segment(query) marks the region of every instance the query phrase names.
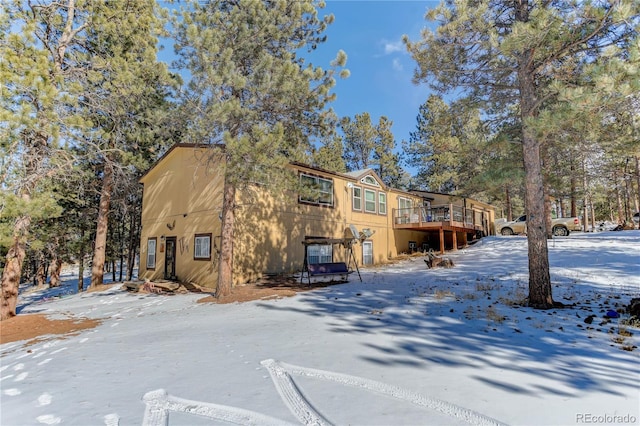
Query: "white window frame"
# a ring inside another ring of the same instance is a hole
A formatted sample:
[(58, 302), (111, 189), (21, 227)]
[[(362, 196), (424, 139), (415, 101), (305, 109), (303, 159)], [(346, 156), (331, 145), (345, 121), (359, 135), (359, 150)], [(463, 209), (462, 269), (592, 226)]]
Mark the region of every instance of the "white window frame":
[(378, 182), (373, 176), (369, 175), (368, 175), (359, 180), (364, 184), (366, 184), (378, 187), (380, 186)]
[[(364, 211), (368, 213), (375, 213), (377, 212), (376, 205), (376, 191), (370, 189), (364, 188)], [(373, 194), (373, 200), (371, 201), (370, 202), (367, 198), (367, 194)], [(369, 209), (367, 204), (369, 203), (373, 203), (373, 210)]]
[[(352, 189), (352, 209), (358, 211), (362, 211), (362, 187), (358, 186), (354, 186)], [(356, 195), (356, 190), (358, 193), (358, 195)], [(356, 205), (357, 202), (357, 207)]]
[(194, 260), (211, 260), (211, 246), (212, 234), (208, 233), (204, 234), (194, 234)]
[(146, 268), (148, 269), (155, 270), (156, 266), (156, 261), (157, 237), (148, 238), (147, 243)]
[[(320, 194), (320, 198), (318, 200), (318, 204), (322, 205), (333, 206), (333, 181), (330, 179), (326, 179), (318, 177), (318, 182)], [(328, 201), (323, 201), (322, 195), (328, 195)]]
[(398, 199), (398, 208), (401, 209), (409, 209), (413, 207), (413, 204), (411, 199), (410, 198), (400, 197)]
[(329, 263), (333, 262), (333, 246), (329, 244), (325, 245), (307, 245), (307, 260), (308, 264)]
[(382, 215), (386, 215), (387, 213), (387, 194), (383, 192), (379, 192), (378, 197), (378, 213)]
[[(373, 242), (371, 241), (363, 241), (362, 244), (362, 261), (363, 265), (367, 265), (372, 264), (374, 263)], [(368, 254), (365, 252), (369, 251), (369, 253)], [(370, 262), (367, 261), (370, 260)]]
[(333, 180), (307, 174), (303, 173), (300, 173), (300, 178), (302, 185), (304, 181), (313, 186), (318, 192), (318, 197), (310, 198), (305, 198), (299, 195), (299, 201), (301, 202), (326, 206), (334, 206), (334, 187)]

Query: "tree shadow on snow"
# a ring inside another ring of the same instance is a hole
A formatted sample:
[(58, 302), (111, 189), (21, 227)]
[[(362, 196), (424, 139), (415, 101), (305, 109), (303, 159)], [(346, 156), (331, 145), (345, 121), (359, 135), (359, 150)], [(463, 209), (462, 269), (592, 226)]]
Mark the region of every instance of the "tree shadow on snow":
[[(497, 298), (515, 292), (513, 275), (526, 273), (526, 252), (515, 251), (509, 260), (519, 267), (495, 267), (498, 260), (490, 255), (472, 265), (456, 264), (456, 270), (431, 270), (402, 272), (402, 265), (379, 274), (371, 270), (362, 273), (364, 283), (354, 282), (298, 295), (307, 307), (298, 309), (275, 304), (259, 303), (264, 309), (296, 311), (304, 315), (331, 318), (331, 331), (343, 334), (387, 336), (378, 344), (362, 342), (366, 348), (360, 356), (363, 361), (384, 366), (405, 366), (426, 369), (437, 366), (465, 367), (477, 370), (470, 378), (508, 393), (568, 396), (591, 391), (616, 395), (625, 395), (621, 388), (637, 389), (638, 366), (637, 357), (613, 345), (607, 332), (615, 323), (598, 328), (597, 317), (592, 327), (584, 325), (585, 310), (574, 307), (553, 311), (539, 311), (498, 302)], [(581, 295), (583, 291), (603, 290), (585, 276), (577, 283), (575, 279), (555, 277), (554, 297), (558, 299), (566, 290)], [(608, 272), (613, 274), (636, 263), (618, 253), (619, 263), (610, 263)], [(582, 253), (586, 263), (596, 253)], [(501, 370), (501, 378), (495, 377), (495, 369)], [(498, 312), (493, 320), (487, 312)], [(601, 316), (595, 306), (594, 314)]]

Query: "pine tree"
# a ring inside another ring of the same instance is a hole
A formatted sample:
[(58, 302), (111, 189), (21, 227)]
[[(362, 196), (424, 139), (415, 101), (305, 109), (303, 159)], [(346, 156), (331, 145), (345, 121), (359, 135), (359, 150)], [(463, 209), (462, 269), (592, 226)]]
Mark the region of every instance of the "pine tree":
[(77, 101), (77, 88), (70, 84), (69, 76), (78, 71), (72, 59), (77, 48), (77, 40), (90, 23), (86, 7), (77, 7), (75, 0), (34, 3), (14, 0), (3, 3), (0, 13), (0, 24), (2, 34), (0, 42), (0, 103), (0, 141), (3, 169), (0, 181), (3, 191), (1, 196), (3, 237), (7, 243), (5, 266), (2, 272), (0, 321), (15, 316), (18, 291), (32, 220), (60, 211), (47, 188), (46, 182), (54, 177), (68, 163), (59, 143), (62, 137), (70, 137), (69, 128), (79, 122), (72, 109)]
[(376, 144), (377, 131), (372, 123), (370, 115), (367, 111), (363, 113), (355, 115), (353, 119), (346, 117), (342, 118), (340, 124), (344, 137), (344, 157), (348, 170), (359, 170), (369, 168), (371, 164)]
[(118, 185), (127, 183), (138, 170), (144, 170), (149, 164), (161, 123), (167, 112), (167, 98), (175, 81), (164, 64), (157, 61), (158, 37), (162, 32), (164, 23), (162, 12), (155, 0), (141, 0), (134, 2), (123, 0), (115, 0), (108, 2), (97, 2), (93, 14), (92, 26), (88, 30), (86, 59), (91, 71), (87, 80), (77, 83), (83, 86), (83, 114), (86, 120), (91, 123), (90, 131), (83, 134), (86, 139), (86, 154), (101, 165), (100, 175), (101, 185), (93, 253), (91, 287), (102, 284), (107, 247), (109, 215), (113, 195)]
[(525, 201), (527, 218), (529, 271), (529, 306), (548, 309), (554, 305), (551, 286), (545, 220), (545, 203), (541, 148), (542, 141), (537, 137), (536, 130), (542, 111), (555, 101), (566, 76), (572, 76), (564, 66), (572, 67), (576, 62), (576, 58), (587, 56), (594, 58), (600, 57), (608, 46), (627, 46), (636, 29), (640, 5), (634, 0), (609, 1), (594, 3), (519, 1), (496, 0), (484, 2), (469, 0), (447, 0), (427, 14), (430, 19), (438, 20), (440, 24), (436, 31), (424, 30), (421, 40), (414, 43), (405, 38), (408, 49), (418, 64), (414, 79), (417, 83), (430, 82), (433, 88), (442, 92), (463, 91), (487, 103), (487, 111), (505, 111), (512, 108), (518, 110), (525, 174)]
[(336, 135), (331, 138), (329, 138), (317, 149), (312, 152), (312, 164), (317, 167), (336, 172), (346, 172), (347, 170), (343, 155), (344, 149), (343, 147), (342, 136)]
[(372, 167), (387, 185), (401, 183), (403, 171), (400, 165), (400, 156), (393, 152), (395, 145), (395, 140), (391, 129), (393, 122), (384, 116), (380, 117), (377, 125), (373, 124), (369, 113), (365, 112), (361, 114), (356, 114), (353, 119), (345, 116), (340, 123), (344, 138), (344, 152), (343, 156), (348, 170), (358, 170)]
[(434, 191), (446, 193), (454, 193), (469, 196), (476, 195), (475, 185), (478, 175), (483, 171), (483, 163), (491, 158), (486, 135), (489, 131), (481, 120), (479, 110), (464, 98), (448, 106), (441, 97), (432, 94), (425, 103), (420, 107), (416, 130), (410, 134), (410, 141), (404, 147), (408, 163), (418, 169), (417, 176), (425, 188)]
[[(329, 91), (335, 83), (335, 68), (325, 70), (310, 64), (300, 55), (303, 49), (313, 49), (325, 40), (324, 29), (334, 20), (332, 15), (319, 19), (316, 7), (324, 4), (310, 0), (289, 1), (281, 0), (237, 0), (231, 1), (189, 2), (182, 11), (181, 20), (175, 22), (177, 46), (181, 64), (190, 74), (184, 106), (189, 113), (184, 139), (201, 144), (224, 145), (224, 149), (211, 149), (225, 163), (220, 258), (219, 262), (217, 296), (230, 294), (233, 283), (233, 245), (237, 191), (243, 191), (256, 181), (275, 191), (291, 187), (293, 177), (286, 166), (291, 161), (305, 160), (314, 140), (321, 139), (333, 130), (332, 113), (324, 107), (336, 96)], [(340, 52), (331, 66), (340, 67), (347, 61), (344, 52)]]
[(394, 187), (398, 187), (402, 184), (403, 174), (404, 171), (400, 165), (400, 155), (394, 152), (396, 144), (392, 129), (393, 122), (383, 115), (379, 120), (378, 124), (375, 128), (376, 132), (375, 146), (373, 152), (373, 159), (375, 170), (385, 184)]

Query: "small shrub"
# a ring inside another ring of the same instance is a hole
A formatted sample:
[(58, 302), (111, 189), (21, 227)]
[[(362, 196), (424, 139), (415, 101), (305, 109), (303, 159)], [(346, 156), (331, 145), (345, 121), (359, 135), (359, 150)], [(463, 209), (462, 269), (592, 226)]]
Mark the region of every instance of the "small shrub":
[(475, 286), (477, 291), (485, 291), (485, 292), (494, 290), (498, 287), (494, 284), (484, 283), (476, 283), (476, 285)]
[(455, 295), (451, 291), (447, 290), (441, 290), (439, 289), (434, 292), (434, 298), (437, 300), (441, 300), (448, 297), (454, 297)]
[(490, 306), (486, 309), (486, 315), (487, 319), (496, 323), (501, 323), (505, 321), (506, 319), (507, 318), (499, 314), (495, 308), (496, 307)]
[(620, 320), (619, 322), (621, 325), (636, 328), (640, 328), (640, 318), (634, 317), (630, 317), (632, 318), (625, 318)]
[(619, 344), (623, 344), (625, 341), (626, 340), (625, 337), (619, 336), (615, 336), (611, 339), (614, 343)]
[(633, 333), (627, 329), (624, 325), (620, 325), (618, 329), (618, 335), (622, 336), (629, 337), (633, 336)]

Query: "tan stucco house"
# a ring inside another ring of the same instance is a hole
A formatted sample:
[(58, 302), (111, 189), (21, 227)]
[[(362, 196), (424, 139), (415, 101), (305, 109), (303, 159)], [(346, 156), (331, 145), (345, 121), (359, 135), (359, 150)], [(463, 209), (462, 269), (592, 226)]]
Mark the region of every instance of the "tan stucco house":
[[(418, 191), (407, 192), (387, 187), (372, 169), (344, 173), (336, 173), (297, 163), (290, 163), (302, 182), (321, 188), (317, 196), (306, 199), (295, 193), (276, 199), (258, 186), (248, 194), (238, 194), (234, 244), (234, 284), (253, 281), (265, 274), (295, 273), (302, 270), (305, 254), (304, 241), (312, 238), (341, 239), (348, 228), (366, 229), (369, 236), (354, 247), (353, 254), (358, 265), (372, 265), (382, 263), (403, 253), (432, 249), (442, 251), (465, 245), (470, 239), (494, 233), (489, 226), (495, 219), (494, 207), (474, 200), (442, 194)], [(220, 247), (222, 193), (224, 182), (224, 165), (211, 160), (208, 148), (187, 144), (176, 144), (139, 180), (143, 186), (141, 249), (139, 275), (141, 279), (174, 279), (215, 289), (217, 280), (217, 254)], [(346, 254), (340, 245), (309, 245), (308, 262), (346, 261)]]

